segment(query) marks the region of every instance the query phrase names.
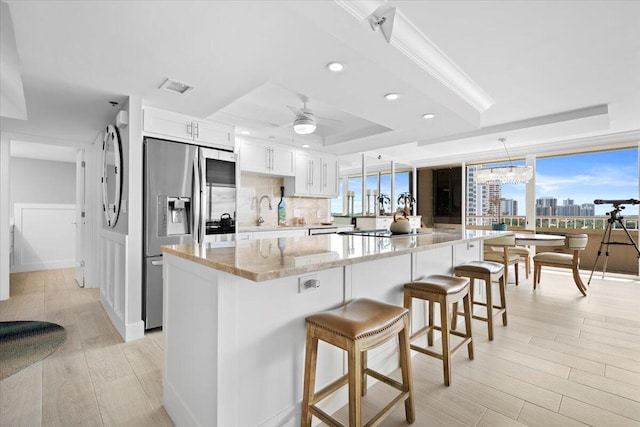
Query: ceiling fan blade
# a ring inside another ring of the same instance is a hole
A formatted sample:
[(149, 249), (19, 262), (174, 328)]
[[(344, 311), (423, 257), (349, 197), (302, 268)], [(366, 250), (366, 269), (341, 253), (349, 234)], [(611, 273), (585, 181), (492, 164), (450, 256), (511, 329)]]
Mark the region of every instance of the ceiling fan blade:
[(309, 102), (309, 97), (299, 93), (298, 92), (297, 96), (300, 101), (305, 105)]
[(291, 106), (287, 105), (286, 108), (288, 108), (294, 115), (299, 116), (299, 115), (303, 115), (303, 112), (298, 108)]
[(315, 116), (316, 120), (325, 124), (329, 126), (338, 126), (342, 124), (343, 122), (344, 121), (325, 117), (323, 117), (319, 116)]

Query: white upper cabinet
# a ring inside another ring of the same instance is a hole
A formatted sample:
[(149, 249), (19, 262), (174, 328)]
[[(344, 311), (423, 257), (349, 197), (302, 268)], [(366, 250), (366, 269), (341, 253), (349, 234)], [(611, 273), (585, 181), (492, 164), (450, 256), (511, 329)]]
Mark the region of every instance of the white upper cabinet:
[(233, 150), (235, 145), (234, 134), (234, 130), (232, 126), (197, 119), (176, 113), (149, 108), (145, 108), (143, 112), (143, 131), (145, 134), (187, 142), (195, 142), (199, 144), (213, 147)]
[(295, 163), (295, 177), (285, 179), (285, 195), (290, 196), (304, 196), (334, 198), (338, 196), (338, 160), (335, 156), (299, 150), (296, 150)]
[(240, 143), (240, 171), (261, 174), (281, 176), (293, 176), (295, 171), (294, 168), (294, 149), (290, 147), (258, 141), (243, 139)]
[(338, 187), (339, 179), (339, 163), (338, 159), (332, 156), (322, 156), (321, 159), (322, 164), (321, 191), (322, 195), (333, 198), (338, 196), (339, 191)]

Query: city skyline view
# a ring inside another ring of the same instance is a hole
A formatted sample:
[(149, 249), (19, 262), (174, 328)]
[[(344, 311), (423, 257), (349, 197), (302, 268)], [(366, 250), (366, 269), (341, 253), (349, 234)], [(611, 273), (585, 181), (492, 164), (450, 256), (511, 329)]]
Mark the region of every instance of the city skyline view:
[[(575, 204), (592, 203), (597, 199), (610, 200), (638, 199), (638, 149), (629, 149), (537, 159), (536, 164), (536, 199), (548, 197), (556, 198), (560, 206), (565, 199), (572, 199)], [(502, 197), (506, 199), (513, 199), (518, 201), (518, 215), (525, 215), (525, 184), (503, 184), (502, 189)], [(611, 204), (595, 205), (595, 216), (605, 215), (613, 209)], [(627, 204), (622, 212), (623, 216), (638, 215), (638, 205)], [(491, 167), (499, 164), (491, 164), (484, 167)], [(513, 163), (524, 165), (524, 161)]]

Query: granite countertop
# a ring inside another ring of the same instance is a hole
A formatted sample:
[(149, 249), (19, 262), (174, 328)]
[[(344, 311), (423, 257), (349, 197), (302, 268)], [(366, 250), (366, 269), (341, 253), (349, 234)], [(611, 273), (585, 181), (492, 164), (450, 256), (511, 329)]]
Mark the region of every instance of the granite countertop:
[(346, 224), (307, 224), (305, 225), (292, 225), (282, 226), (278, 225), (248, 226), (239, 226), (238, 232), (248, 232), (263, 231), (286, 230), (297, 230), (313, 228), (325, 228), (346, 227), (350, 226)]
[(420, 234), (402, 235), (393, 238), (330, 234), (308, 236), (229, 242), (163, 246), (162, 251), (218, 270), (259, 282), (389, 257), (470, 241), (475, 241), (513, 233), (501, 231), (481, 230), (438, 230), (433, 232), (422, 228)]

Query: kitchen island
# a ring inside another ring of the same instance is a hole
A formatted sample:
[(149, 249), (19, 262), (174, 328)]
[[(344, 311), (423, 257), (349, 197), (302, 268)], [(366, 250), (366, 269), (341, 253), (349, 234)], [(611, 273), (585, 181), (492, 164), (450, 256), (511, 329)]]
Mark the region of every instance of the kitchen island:
[[(482, 230), (422, 230), (419, 234), (387, 238), (352, 235), (324, 235), (247, 241), (167, 246), (163, 247), (165, 363), (163, 373), (164, 405), (176, 425), (263, 426), (299, 425), (305, 338), (305, 316), (335, 307), (355, 298), (368, 297), (402, 306), (403, 284), (426, 274), (451, 274), (455, 265), (482, 257), (482, 240), (508, 233)], [(344, 373), (346, 366), (342, 351), (320, 343), (316, 387), (324, 386)], [(383, 373), (392, 372), (397, 366), (396, 347), (391, 343), (369, 352), (369, 365)], [(325, 409), (332, 413), (347, 402), (345, 388), (326, 400)], [(418, 326), (425, 323), (424, 306), (415, 302), (411, 320)]]

